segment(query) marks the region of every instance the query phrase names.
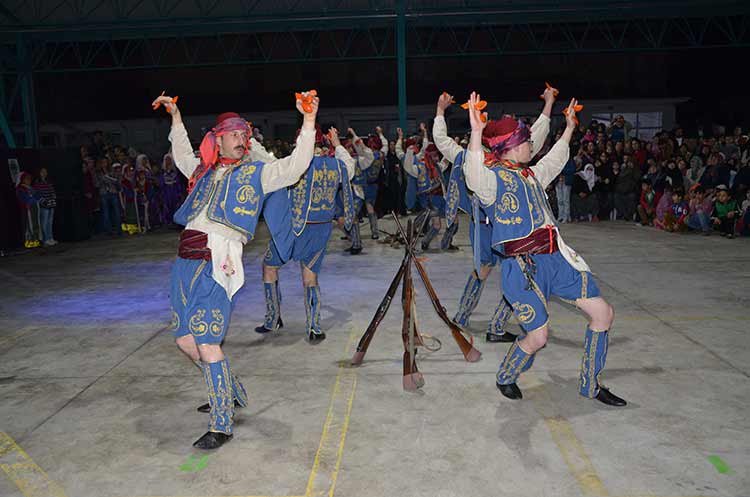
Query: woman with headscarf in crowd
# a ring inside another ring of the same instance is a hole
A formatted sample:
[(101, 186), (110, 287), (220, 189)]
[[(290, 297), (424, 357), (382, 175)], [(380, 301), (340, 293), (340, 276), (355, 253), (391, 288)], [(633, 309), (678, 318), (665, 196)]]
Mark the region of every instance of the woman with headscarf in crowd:
[(121, 181), (120, 201), (124, 215), (122, 226), (122, 230), (131, 235), (138, 233), (140, 228), (140, 222), (137, 204), (137, 196), (135, 167), (128, 163), (123, 169), (123, 175)]
[(679, 187), (684, 187), (684, 184), (682, 174), (678, 168), (675, 161), (670, 160), (667, 164), (664, 172), (666, 181), (670, 183), (672, 190)]
[(571, 200), (573, 216), (574, 221), (586, 220), (591, 221), (598, 221), (598, 200), (594, 190), (596, 182), (596, 177), (594, 165), (590, 163), (584, 167), (582, 171), (577, 172), (574, 181), (572, 188)]

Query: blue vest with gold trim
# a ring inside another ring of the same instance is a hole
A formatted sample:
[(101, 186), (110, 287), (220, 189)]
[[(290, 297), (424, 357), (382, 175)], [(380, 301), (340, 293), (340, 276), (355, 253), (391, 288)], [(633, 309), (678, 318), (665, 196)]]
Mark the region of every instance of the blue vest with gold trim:
[(484, 206), (489, 215), (493, 226), (492, 241), (493, 246), (510, 241), (518, 240), (527, 237), (535, 230), (544, 226), (545, 212), (547, 205), (546, 194), (538, 181), (532, 176), (524, 177), (519, 169), (513, 169), (499, 165), (491, 169), (496, 174), (497, 186), (497, 195), (494, 205)]
[(291, 213), (292, 213), (292, 225), (295, 235), (299, 236), (308, 222), (317, 223), (325, 223), (330, 222), (334, 219), (336, 204), (336, 195), (341, 184), (344, 208), (345, 226), (350, 229), (353, 218), (353, 194), (345, 164), (341, 161), (332, 157), (313, 157), (307, 172), (289, 192)]
[(370, 166), (365, 172), (367, 180), (367, 183), (372, 184), (377, 183), (379, 178), (380, 172), (382, 168), (383, 164), (383, 154), (379, 151), (374, 151), (374, 161)]
[(417, 195), (428, 193), (437, 188), (441, 185), (439, 177), (430, 177), (426, 164), (422, 161), (418, 160), (416, 156), (414, 156), (414, 164), (417, 170)]
[(264, 163), (259, 161), (255, 162), (248, 161), (232, 167), (218, 182), (214, 182), (215, 171), (209, 171), (199, 180), (190, 194), (174, 216), (175, 223), (186, 225), (192, 220), (207, 206), (207, 216), (209, 220), (219, 223), (242, 233), (252, 239), (254, 235), (260, 213), (263, 205), (264, 195), (261, 183), (261, 173)]
[(363, 171), (360, 167), (360, 158), (355, 156), (355, 173), (352, 179), (351, 184), (359, 186), (367, 186), (367, 175), (366, 170)]

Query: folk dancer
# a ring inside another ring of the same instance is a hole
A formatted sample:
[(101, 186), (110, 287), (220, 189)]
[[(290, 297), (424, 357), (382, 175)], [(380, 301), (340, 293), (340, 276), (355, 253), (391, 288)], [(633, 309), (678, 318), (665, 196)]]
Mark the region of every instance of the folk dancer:
[[(310, 112), (304, 112), (301, 101), (296, 101), (297, 110), (304, 115), (302, 130), (291, 156), (268, 163), (252, 159), (248, 151), (251, 133), (247, 122), (234, 112), (218, 115), (215, 127), (205, 135), (200, 147), (200, 159), (195, 157), (179, 110), (170, 96), (160, 96), (153, 103), (164, 105), (173, 117), (170, 135), (171, 153), (177, 167), (189, 180), (189, 195), (175, 214), (175, 222), (186, 227), (181, 234), (178, 257), (173, 267), (171, 281), (172, 328), (179, 348), (201, 368), (207, 385), (210, 412), (207, 432), (192, 445), (201, 449), (217, 449), (232, 438), (234, 408), (246, 405), (248, 396), (238, 378), (232, 374), (230, 366), (221, 346), (229, 325), (234, 295), (245, 284), (242, 257), (243, 245), (253, 238), (265, 195), (295, 183), (308, 167), (313, 154), (315, 120), (319, 101), (314, 97)], [(270, 210), (263, 215), (270, 227), (276, 221), (274, 212)]]
[[(477, 236), (479, 239), (478, 256), (478, 271), (475, 267), (470, 274), (459, 302), (459, 307), (453, 319), (460, 327), (468, 328), (470, 316), (478, 305), (487, 277), (501, 259), (500, 253), (492, 249), (491, 242), (492, 228), (491, 219), (479, 202), (474, 202), (472, 193), (467, 189), (462, 167), (465, 159), (465, 150), (447, 135), (447, 123), (444, 117), (445, 111), (453, 102), (453, 96), (443, 92), (439, 98), (433, 126), (433, 136), (436, 144), (446, 158), (452, 162), (453, 166), (446, 193), (446, 222), (450, 231), (457, 223), (456, 216), (459, 209), (469, 214), (470, 220), (470, 242), (474, 251)], [(531, 127), (531, 156), (535, 157), (545, 143), (550, 127), (550, 117), (557, 89), (547, 87), (542, 95), (545, 102), (543, 111)], [(505, 331), (505, 327), (512, 314), (512, 309), (505, 298), (501, 298), (488, 324), (486, 338), (487, 342), (514, 342), (517, 336)], [(475, 216), (473, 209), (479, 209)], [(475, 217), (480, 221), (475, 223)]]
[[(585, 333), (583, 359), (581, 365), (579, 392), (583, 397), (594, 398), (611, 406), (624, 406), (626, 402), (612, 393), (601, 384), (600, 376), (605, 364), (608, 348), (608, 333), (614, 318), (613, 307), (603, 299), (586, 263), (576, 252), (564, 243), (545, 195), (545, 189), (559, 174), (569, 158), (570, 140), (576, 127), (575, 108), (577, 101), (573, 99), (567, 109), (565, 132), (548, 153), (534, 167), (528, 167), (531, 156), (530, 132), (524, 124), (510, 117), (487, 123), (477, 108), (480, 96), (472, 92), (469, 101), (469, 113), (472, 132), (464, 169), (467, 187), (474, 193), (492, 219), (492, 247), (504, 254), (501, 267), (505, 297), (511, 304), (516, 317), (527, 334), (511, 346), (497, 373), (496, 384), (501, 393), (509, 399), (522, 399), (522, 393), (516, 383), (520, 374), (530, 369), (536, 354), (548, 341), (548, 299), (552, 294), (574, 304), (589, 316), (589, 323)], [(492, 162), (487, 166), (482, 148), (483, 141), (490, 149)]]
[(300, 262), (305, 293), (305, 304), (307, 320), (306, 332), (311, 343), (325, 339), (320, 322), (321, 295), (318, 278), (331, 234), (336, 207), (336, 194), (341, 188), (346, 229), (351, 228), (353, 216), (353, 194), (350, 182), (355, 170), (355, 161), (341, 144), (336, 129), (331, 127), (327, 139), (319, 129), (316, 134), (315, 154), (305, 175), (288, 191), (280, 190), (270, 195), (274, 197), (282, 195), (284, 204), (290, 212), (291, 222), (288, 229), (293, 232), (291, 254), (282, 254), (273, 238), (270, 242), (263, 261), (263, 276), (266, 313), (264, 323), (254, 330), (259, 333), (266, 333), (283, 327), (280, 308), (281, 300), (278, 278), (279, 269), (290, 258)]

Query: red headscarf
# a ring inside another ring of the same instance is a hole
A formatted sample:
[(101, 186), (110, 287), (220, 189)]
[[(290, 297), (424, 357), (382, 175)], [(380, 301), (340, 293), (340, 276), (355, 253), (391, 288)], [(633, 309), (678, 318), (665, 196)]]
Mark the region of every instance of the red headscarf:
[(524, 143), (530, 139), (530, 130), (522, 121), (506, 116), (499, 120), (490, 121), (485, 128), (483, 132), (482, 141), (484, 145), (491, 149), (493, 157), (499, 160), (503, 153)]
[(367, 142), (367, 146), (374, 151), (378, 151), (381, 149), (382, 145), (382, 141), (379, 136), (375, 135), (370, 135), (368, 138)]
[(440, 173), (438, 165), (441, 159), (441, 155), (438, 149), (435, 144), (431, 143), (425, 148), (424, 160), (427, 167), (428, 173), (431, 179), (439, 178)]
[(192, 191), (195, 185), (209, 170), (216, 167), (217, 162), (226, 163), (231, 163), (236, 162), (235, 160), (219, 157), (219, 147), (217, 142), (217, 138), (234, 131), (247, 131), (247, 140), (245, 146), (245, 154), (250, 149), (250, 139), (252, 136), (252, 125), (232, 111), (218, 115), (215, 127), (205, 135), (199, 148), (200, 152), (201, 162), (199, 166), (194, 172), (188, 183), (188, 192)]

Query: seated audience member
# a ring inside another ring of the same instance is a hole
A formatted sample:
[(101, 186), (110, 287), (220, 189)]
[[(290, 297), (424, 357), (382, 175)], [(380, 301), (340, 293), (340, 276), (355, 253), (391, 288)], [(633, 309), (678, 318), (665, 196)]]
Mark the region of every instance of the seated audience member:
[(719, 231), (720, 235), (732, 239), (734, 236), (734, 227), (739, 215), (739, 209), (736, 201), (729, 196), (728, 188), (723, 184), (716, 187), (716, 199), (714, 206), (712, 220), (714, 227)]

